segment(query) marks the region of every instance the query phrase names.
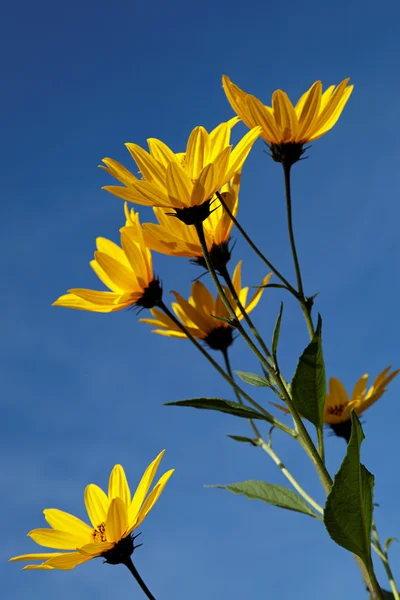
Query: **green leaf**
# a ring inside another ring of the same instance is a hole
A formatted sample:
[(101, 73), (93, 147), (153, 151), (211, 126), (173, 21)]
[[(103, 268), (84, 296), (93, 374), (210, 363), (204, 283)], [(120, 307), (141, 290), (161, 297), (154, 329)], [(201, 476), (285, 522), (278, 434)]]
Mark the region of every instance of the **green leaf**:
[(174, 402), (165, 403), (166, 406), (180, 406), (208, 410), (213, 410), (248, 419), (261, 419), (270, 422), (264, 415), (249, 407), (227, 400), (215, 398), (205, 398), (196, 398)]
[(297, 366), (295, 374), (292, 381), (292, 393), (293, 403), (300, 414), (307, 419), (317, 427), (322, 425), (324, 407), (326, 399), (326, 384), (325, 369), (322, 348), (322, 339), (321, 334), (322, 322), (319, 315), (318, 324), (313, 339), (304, 351)]
[(235, 372), (244, 382), (254, 386), (261, 387), (272, 387), (268, 379), (254, 373), (249, 372), (235, 371)]
[(233, 321), (231, 317), (226, 318), (224, 317), (220, 317), (216, 315), (209, 315), (213, 318), (217, 320), (228, 324), (232, 326), (233, 325), (235, 324), (231, 321)]
[(384, 549), (385, 553), (387, 553), (391, 544), (395, 541), (395, 542), (399, 542), (398, 538), (394, 537), (391, 537), (387, 539), (384, 545)]
[(277, 365), (277, 351), (279, 339), (281, 322), (283, 310), (283, 302), (281, 302), (279, 314), (277, 319), (273, 333), (272, 342), (272, 354), (275, 365)]
[(352, 431), (346, 455), (339, 470), (335, 476), (332, 488), (326, 502), (324, 514), (324, 522), (330, 536), (336, 543), (360, 557), (367, 566), (371, 563), (370, 546), (373, 506), (373, 496), (374, 476), (360, 462), (360, 446), (365, 437), (359, 420), (354, 411), (352, 411)]
[(244, 495), (250, 499), (260, 500), (266, 503), (282, 508), (302, 513), (313, 517), (317, 516), (303, 499), (296, 493), (289, 489), (282, 486), (268, 483), (256, 480), (247, 480), (247, 481), (226, 485), (208, 485), (204, 487), (218, 488), (225, 489), (235, 494)]
[(238, 442), (243, 443), (249, 443), (254, 446), (257, 446), (256, 441), (255, 439), (252, 439), (244, 436), (228, 435), (228, 437)]

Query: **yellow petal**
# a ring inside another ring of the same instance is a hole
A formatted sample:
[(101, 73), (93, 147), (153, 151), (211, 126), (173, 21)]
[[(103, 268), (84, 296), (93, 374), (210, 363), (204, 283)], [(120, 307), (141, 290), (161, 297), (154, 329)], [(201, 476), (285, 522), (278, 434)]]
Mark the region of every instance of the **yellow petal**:
[(186, 152), (186, 171), (189, 177), (192, 178), (197, 179), (205, 165), (205, 161), (208, 151), (208, 136), (207, 132), (204, 128), (199, 126), (193, 130), (188, 140)]
[(109, 158), (105, 158), (101, 160), (106, 164), (106, 167), (99, 165), (99, 168), (103, 169), (114, 177), (126, 186), (128, 186), (138, 179), (127, 169), (121, 164), (113, 159)]
[(121, 296), (121, 293), (104, 292), (92, 290), (81, 288), (73, 288), (67, 291), (71, 292), (70, 293), (83, 299), (84, 300), (93, 304), (108, 306), (117, 304)]
[(126, 146), (139, 168), (145, 180), (150, 183), (153, 183), (162, 190), (165, 189), (165, 179), (166, 171), (164, 166), (156, 160), (147, 152), (137, 144), (127, 143)]
[(108, 542), (116, 542), (120, 541), (126, 532), (128, 524), (128, 517), (126, 505), (121, 498), (117, 497), (112, 499), (108, 511), (106, 521), (106, 537)]
[(90, 541), (87, 536), (81, 534), (71, 533), (52, 529), (41, 528), (30, 531), (27, 535), (40, 545), (52, 548), (66, 550), (73, 550), (82, 545)]
[[(59, 306), (73, 309), (90, 311), (91, 312), (108, 313), (117, 311), (129, 306), (129, 303), (124, 305), (122, 304), (95, 304), (84, 299), (76, 295), (71, 293), (60, 296), (51, 306)], [(88, 290), (80, 290), (82, 293)], [(102, 294), (107, 294), (107, 292), (102, 292)], [(119, 297), (115, 295), (116, 299)]]
[(137, 521), (132, 528), (138, 527), (143, 521), (147, 515), (153, 507), (157, 501), (170, 477), (174, 472), (174, 468), (165, 473), (160, 479), (152, 491), (149, 495), (142, 507), (137, 517)]
[(93, 557), (98, 556), (114, 547), (114, 542), (93, 542), (83, 546), (78, 549), (78, 552), (89, 557)]
[(175, 163), (170, 163), (167, 169), (166, 179), (169, 199), (172, 206), (178, 208), (183, 208), (190, 205), (192, 185), (184, 170)]
[(361, 400), (364, 396), (366, 392), (366, 388), (368, 379), (368, 375), (364, 374), (356, 383), (350, 398), (350, 402), (357, 402)]
[(166, 144), (159, 140), (154, 138), (147, 139), (149, 147), (150, 152), (153, 158), (157, 160), (160, 163), (166, 168), (170, 162), (177, 162), (176, 156), (170, 148)]
[(240, 171), (250, 151), (252, 146), (261, 133), (262, 129), (261, 127), (256, 127), (252, 129), (243, 137), (230, 154), (229, 167), (226, 178), (226, 182), (233, 177), (236, 173), (236, 172)]
[(307, 139), (307, 135), (308, 131), (315, 127), (315, 123), (318, 117), (318, 113), (321, 101), (322, 85), (320, 81), (316, 81), (310, 89), (299, 118), (299, 126), (297, 136), (297, 141), (301, 142)]
[(191, 196), (191, 200), (190, 205), (193, 206), (201, 205), (204, 202), (210, 199), (215, 190), (215, 186), (214, 165), (209, 163), (202, 171), (199, 178), (195, 183), (193, 189)]
[(48, 559), (54, 557), (61, 555), (65, 553), (32, 553), (30, 554), (26, 554), (13, 557), (9, 559), (9, 562), (21, 561), (40, 560)]
[(275, 122), (272, 111), (266, 106), (264, 106), (260, 100), (254, 96), (250, 95), (246, 98), (246, 104), (254, 122), (258, 125), (262, 127), (261, 137), (269, 143), (273, 143), (277, 144), (280, 143), (280, 131)]
[(45, 509), (43, 512), (46, 520), (53, 529), (69, 532), (74, 535), (85, 537), (90, 537), (92, 530), (90, 526), (75, 516), (57, 509)]
[(256, 124), (253, 118), (248, 109), (246, 102), (247, 94), (237, 86), (231, 82), (231, 80), (225, 75), (223, 75), (222, 80), (223, 84), (223, 88), (225, 92), (227, 98), (232, 108), (248, 127), (253, 128)]
[(49, 567), (56, 569), (63, 570), (70, 570), (77, 566), (86, 562), (92, 558), (91, 556), (87, 556), (83, 555), (78, 552), (73, 552), (69, 553), (66, 553), (50, 559), (43, 565), (44, 568)]
[(120, 288), (126, 292), (137, 291), (140, 286), (138, 286), (137, 279), (133, 271), (122, 264), (110, 256), (100, 252), (95, 252), (95, 259), (111, 280)]
[(113, 468), (109, 478), (108, 497), (110, 501), (115, 498), (120, 498), (125, 504), (128, 509), (131, 499), (131, 495), (125, 472), (123, 468), (120, 464), (116, 464)]
[(129, 525), (135, 519), (137, 514), (141, 507), (151, 485), (161, 460), (166, 450), (162, 450), (159, 454), (151, 463), (147, 468), (144, 473), (138, 486), (135, 492), (130, 505), (128, 515)]
[(251, 299), (246, 306), (246, 311), (249, 313), (256, 307), (264, 291), (264, 289), (262, 286), (266, 286), (268, 283), (272, 275), (272, 273), (270, 273), (266, 275), (261, 283), (261, 285), (257, 290)]
[(104, 491), (98, 486), (94, 484), (89, 484), (85, 489), (84, 498), (86, 509), (90, 520), (94, 528), (98, 528), (100, 524), (105, 523), (110, 502)]

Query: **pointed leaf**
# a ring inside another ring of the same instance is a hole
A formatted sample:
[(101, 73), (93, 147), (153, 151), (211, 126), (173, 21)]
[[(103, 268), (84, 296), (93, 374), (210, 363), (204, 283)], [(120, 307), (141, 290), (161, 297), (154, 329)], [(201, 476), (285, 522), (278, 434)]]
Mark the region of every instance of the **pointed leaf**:
[(257, 445), (255, 440), (244, 436), (228, 435), (228, 437), (238, 442), (243, 443), (249, 443), (254, 446), (258, 446)]
[(308, 504), (296, 493), (289, 489), (279, 485), (271, 484), (266, 482), (254, 480), (247, 480), (247, 481), (226, 485), (208, 485), (204, 487), (209, 487), (225, 489), (235, 494), (244, 495), (250, 499), (260, 500), (266, 503), (282, 508), (302, 513), (313, 517), (317, 517)]
[(318, 324), (313, 339), (304, 351), (297, 366), (295, 374), (292, 381), (292, 392), (293, 402), (297, 410), (302, 416), (310, 421), (317, 427), (322, 425), (323, 414), (326, 397), (326, 382), (324, 361), (323, 357), (321, 332), (322, 322), (319, 315)]
[(234, 371), (244, 382), (254, 386), (261, 387), (271, 387), (271, 385), (267, 379), (259, 375), (250, 372)]
[(333, 485), (326, 502), (324, 514), (324, 522), (330, 536), (336, 543), (360, 557), (367, 566), (371, 563), (370, 546), (373, 506), (373, 496), (374, 476), (360, 462), (360, 446), (365, 436), (358, 418), (352, 410), (352, 431), (346, 455), (339, 470), (335, 476)]
[(227, 400), (215, 398), (195, 398), (191, 399), (174, 402), (165, 403), (166, 406), (180, 406), (208, 410), (213, 410), (248, 419), (260, 419), (269, 421), (264, 415), (249, 407)]
[(275, 365), (277, 364), (277, 351), (279, 339), (281, 322), (283, 310), (283, 302), (281, 302), (279, 314), (277, 319), (273, 333), (272, 342), (272, 354)]

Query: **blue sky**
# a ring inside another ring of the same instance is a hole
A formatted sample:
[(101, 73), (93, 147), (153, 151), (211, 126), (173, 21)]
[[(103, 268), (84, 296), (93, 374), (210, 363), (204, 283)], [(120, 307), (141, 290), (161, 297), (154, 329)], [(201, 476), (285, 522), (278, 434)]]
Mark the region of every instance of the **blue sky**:
[[(24, 535), (32, 528), (44, 526), (42, 509), (55, 506), (84, 518), (83, 489), (89, 481), (105, 486), (112, 465), (121, 461), (133, 486), (145, 467), (162, 448), (168, 449), (162, 467), (177, 469), (157, 506), (142, 528), (144, 545), (137, 553), (136, 565), (158, 599), (268, 597), (317, 599), (366, 598), (354, 559), (330, 540), (318, 522), (217, 490), (204, 489), (203, 484), (259, 479), (286, 485), (279, 472), (261, 451), (230, 441), (225, 434), (248, 434), (247, 423), (229, 416), (165, 407), (162, 403), (201, 395), (231, 398), (233, 394), (186, 341), (157, 337), (130, 312), (102, 315), (52, 308), (50, 303), (69, 287), (96, 287), (97, 281), (88, 264), (98, 235), (117, 240), (123, 217), (123, 203), (99, 188), (111, 181), (96, 166), (107, 155), (133, 166), (123, 142), (145, 143), (146, 137), (158, 137), (180, 152), (192, 128), (200, 123), (209, 129), (233, 115), (221, 88), (222, 73), (267, 102), (275, 88), (283, 88), (294, 100), (318, 78), (327, 86), (350, 76), (356, 88), (337, 126), (309, 150), (310, 159), (293, 168), (295, 232), (308, 294), (320, 291), (316, 307), (324, 317), (325, 356), (329, 376), (338, 376), (349, 389), (365, 371), (373, 377), (389, 363), (399, 367), (398, 272), (399, 255), (398, 104), (398, 45), (400, 8), (396, 2), (277, 3), (212, 1), (197, 5), (188, 3), (88, 2), (53, 3), (40, 1), (33, 4), (23, 1), (3, 7), (1, 114), (3, 118), (2, 147), (1, 260), (7, 282), (3, 290), (1, 376), (3, 411), (1, 433), (3, 493), (0, 502), (3, 519), (0, 569), (4, 594), (11, 600), (32, 597), (67, 599), (71, 594), (102, 599), (121, 593), (140, 599), (141, 593), (123, 567), (102, 566), (100, 559), (70, 572), (20, 572), (21, 564), (7, 565), (8, 556), (40, 549)], [(281, 168), (265, 155), (260, 140), (254, 147), (243, 174), (239, 218), (281, 270), (293, 277), (285, 227)], [(365, 415), (364, 463), (376, 476), (376, 519), (383, 538), (399, 534), (397, 462), (399, 380), (392, 383), (389, 393)], [(254, 314), (258, 326), (269, 340), (282, 298), (285, 302), (280, 361), (289, 379), (308, 336), (298, 308), (277, 290), (269, 291)], [(311, 494), (324, 501), (316, 476), (296, 445), (277, 433), (274, 447)], [(185, 296), (197, 271), (184, 260), (155, 255), (153, 260), (166, 290), (177, 289)], [(255, 286), (266, 272), (239, 238), (233, 260), (244, 259), (244, 282)], [(258, 367), (242, 342), (237, 341), (231, 354), (235, 369), (254, 370)], [(335, 472), (345, 449), (342, 440), (327, 438), (328, 467)], [(399, 547), (392, 546), (392, 561), (398, 578)], [(261, 403), (273, 399), (262, 391), (250, 389)], [(142, 220), (151, 220), (151, 211), (141, 208)]]

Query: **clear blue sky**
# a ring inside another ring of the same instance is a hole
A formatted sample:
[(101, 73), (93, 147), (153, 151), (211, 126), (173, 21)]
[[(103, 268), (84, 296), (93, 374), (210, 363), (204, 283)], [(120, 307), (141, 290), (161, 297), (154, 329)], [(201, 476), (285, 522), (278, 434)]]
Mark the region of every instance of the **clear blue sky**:
[[(229, 441), (225, 434), (248, 434), (247, 423), (233, 417), (161, 406), (165, 402), (201, 395), (231, 398), (231, 392), (187, 342), (157, 337), (130, 312), (102, 315), (52, 308), (50, 303), (69, 287), (94, 287), (98, 284), (88, 264), (98, 235), (117, 240), (123, 217), (123, 203), (100, 189), (111, 180), (95, 167), (107, 155), (133, 166), (122, 143), (130, 141), (144, 145), (147, 137), (158, 137), (180, 152), (192, 128), (199, 124), (210, 128), (233, 115), (221, 88), (222, 73), (268, 102), (274, 89), (283, 88), (294, 100), (318, 78), (327, 86), (350, 76), (356, 88), (337, 126), (309, 150), (310, 159), (293, 168), (295, 229), (308, 294), (320, 291), (316, 308), (323, 314), (327, 376), (338, 376), (349, 389), (365, 371), (374, 376), (389, 363), (398, 366), (399, 223), (398, 137), (400, 8), (397, 2), (234, 2), (216, 0), (199, 4), (184, 2), (39, 2), (10, 2), (2, 10), (2, 144), (1, 261), (6, 280), (3, 290), (1, 364), (2, 534), (0, 571), (4, 596), (7, 600), (69, 598), (143, 597), (126, 570), (94, 561), (71, 572), (20, 572), (21, 564), (6, 564), (9, 556), (39, 549), (25, 535), (31, 528), (43, 526), (42, 509), (54, 506), (84, 517), (83, 488), (90, 481), (105, 486), (111, 466), (120, 461), (133, 484), (156, 453), (167, 447), (164, 468), (177, 468), (156, 508), (142, 528), (144, 545), (137, 553), (137, 567), (159, 600), (218, 598), (366, 598), (353, 557), (329, 540), (320, 523), (218, 490), (205, 489), (202, 484), (234, 482), (254, 478), (286, 485), (280, 474), (262, 451)], [(285, 227), (281, 169), (266, 156), (259, 140), (245, 167), (239, 207), (241, 220), (272, 259), (292, 277)], [(377, 523), (384, 537), (400, 535), (398, 503), (398, 381), (393, 382), (389, 393), (365, 415), (364, 463), (376, 476)], [(270, 290), (254, 314), (259, 327), (269, 339), (282, 297), (285, 301), (281, 361), (289, 378), (308, 337), (298, 308), (276, 290)], [(297, 446), (276, 434), (275, 447), (308, 490), (323, 502), (319, 481)], [(166, 290), (177, 289), (185, 296), (197, 271), (184, 260), (153, 256)], [(265, 273), (240, 239), (233, 258), (244, 258), (244, 279), (256, 285)], [(256, 371), (256, 364), (240, 340), (233, 349), (234, 368)], [(328, 467), (335, 471), (345, 450), (343, 440), (327, 438)], [(398, 578), (399, 547), (393, 544), (392, 556)], [(258, 401), (274, 399), (256, 390)], [(150, 220), (151, 212), (144, 208), (141, 220)]]

